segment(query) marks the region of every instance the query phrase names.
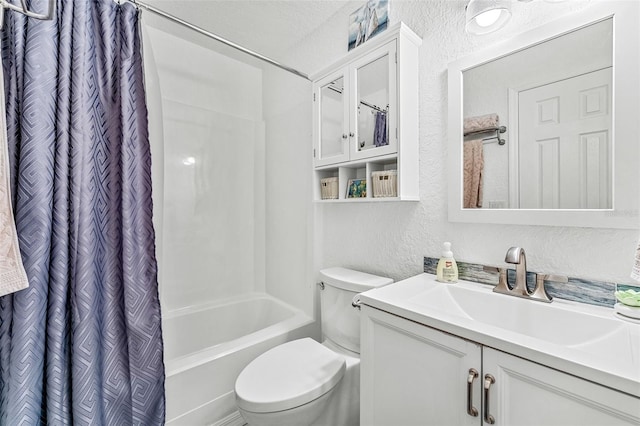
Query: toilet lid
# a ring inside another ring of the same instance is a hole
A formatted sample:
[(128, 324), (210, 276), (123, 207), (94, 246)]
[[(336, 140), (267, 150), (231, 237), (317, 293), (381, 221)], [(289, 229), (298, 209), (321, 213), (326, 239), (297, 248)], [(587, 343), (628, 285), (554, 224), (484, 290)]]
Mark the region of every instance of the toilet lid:
[(305, 338), (286, 343), (273, 348), (259, 356), (246, 367), (237, 378), (235, 386), (236, 398), (239, 407), (247, 411), (260, 413), (282, 411), (303, 405), (319, 397), (329, 391), (341, 380), (346, 367), (346, 363), (343, 357), (310, 338)]

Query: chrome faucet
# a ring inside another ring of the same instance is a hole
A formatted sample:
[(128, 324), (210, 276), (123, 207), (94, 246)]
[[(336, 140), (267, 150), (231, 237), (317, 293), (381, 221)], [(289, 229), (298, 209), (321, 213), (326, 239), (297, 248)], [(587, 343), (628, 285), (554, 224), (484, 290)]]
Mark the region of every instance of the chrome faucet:
[(525, 297), (529, 297), (529, 292), (527, 288), (527, 278), (526, 259), (525, 250), (520, 247), (511, 247), (507, 252), (505, 258), (505, 262), (517, 265), (516, 266), (516, 272), (515, 285), (510, 290), (510, 294)]
[(547, 294), (545, 287), (545, 281), (568, 282), (567, 277), (558, 275), (536, 274), (536, 285), (532, 293), (527, 289), (527, 280), (526, 257), (524, 249), (520, 247), (511, 247), (507, 252), (505, 258), (505, 262), (516, 265), (515, 274), (515, 285), (509, 286), (506, 269), (502, 268), (496, 268), (499, 275), (499, 282), (494, 288), (494, 292), (545, 302), (552, 302), (552, 297)]

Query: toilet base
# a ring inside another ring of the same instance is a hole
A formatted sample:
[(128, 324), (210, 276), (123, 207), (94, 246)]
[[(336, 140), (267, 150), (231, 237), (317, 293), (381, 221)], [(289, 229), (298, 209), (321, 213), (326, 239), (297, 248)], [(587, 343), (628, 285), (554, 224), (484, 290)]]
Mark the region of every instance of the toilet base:
[(333, 392), (329, 391), (315, 400), (307, 404), (288, 410), (276, 412), (264, 413), (257, 413), (251, 412), (238, 408), (241, 415), (249, 426), (298, 426), (315, 425), (315, 423), (321, 416), (333, 398)]

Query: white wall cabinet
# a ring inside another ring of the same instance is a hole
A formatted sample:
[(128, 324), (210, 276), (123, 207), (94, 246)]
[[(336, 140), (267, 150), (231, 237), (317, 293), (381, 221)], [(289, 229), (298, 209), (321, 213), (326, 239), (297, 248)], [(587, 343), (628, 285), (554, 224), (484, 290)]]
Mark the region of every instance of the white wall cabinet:
[[(398, 23), (350, 52), (341, 60), (311, 77), (313, 81), (313, 112), (314, 200), (321, 200), (320, 180), (327, 177), (338, 177), (338, 201), (361, 201), (374, 199), (372, 188), (372, 173), (378, 171), (397, 170), (397, 200), (418, 200), (418, 49), (422, 40), (402, 23)], [(349, 198), (347, 192), (348, 184), (350, 179), (362, 179), (366, 181), (366, 198)]]
[[(396, 41), (392, 40), (340, 68), (337, 72), (331, 74), (314, 83), (314, 101), (317, 108), (318, 126), (315, 138), (315, 150), (314, 165), (320, 166), (396, 153), (398, 144), (395, 132), (397, 125), (397, 118), (393, 111), (397, 111), (396, 78)], [(382, 122), (386, 124), (384, 132), (376, 132), (376, 123), (381, 116)]]
[(361, 374), (361, 424), (381, 426), (402, 425), (505, 425), (556, 425), (560, 426), (581, 425), (640, 425), (640, 399), (632, 396), (544, 366), (434, 329), (363, 305), (362, 310)]

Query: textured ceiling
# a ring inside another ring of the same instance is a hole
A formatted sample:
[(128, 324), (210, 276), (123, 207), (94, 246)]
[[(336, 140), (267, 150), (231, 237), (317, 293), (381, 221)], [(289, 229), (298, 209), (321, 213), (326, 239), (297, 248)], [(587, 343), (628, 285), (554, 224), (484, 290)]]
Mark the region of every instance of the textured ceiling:
[(356, 9), (365, 1), (329, 0), (142, 0), (147, 3), (249, 49), (276, 60), (286, 56), (286, 52), (314, 31), (338, 11), (345, 9), (345, 28), (349, 7)]

